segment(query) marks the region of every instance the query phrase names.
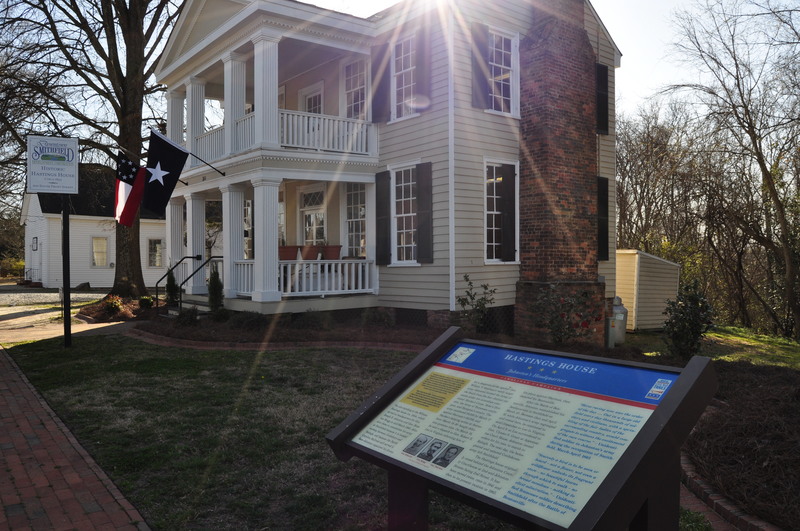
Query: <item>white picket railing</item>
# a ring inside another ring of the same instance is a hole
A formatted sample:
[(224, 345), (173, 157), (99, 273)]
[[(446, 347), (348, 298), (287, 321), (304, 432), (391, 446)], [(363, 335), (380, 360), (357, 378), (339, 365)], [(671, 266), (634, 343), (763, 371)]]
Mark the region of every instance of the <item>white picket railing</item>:
[(255, 142), (255, 113), (250, 113), (237, 120), (235, 134), (235, 146), (238, 151), (243, 151), (253, 146)]
[(280, 116), (281, 145), (288, 147), (363, 154), (369, 154), (370, 150), (369, 140), (371, 124), (365, 121), (311, 113), (282, 110)]
[[(374, 293), (376, 287), (373, 278), (374, 261), (357, 259), (359, 260), (317, 260), (279, 261), (279, 289), (284, 297), (357, 294)], [(253, 260), (234, 261), (234, 284), (238, 295), (250, 296), (254, 289), (254, 269), (255, 265)]]
[[(197, 146), (198, 156), (206, 161), (220, 159), (224, 153), (224, 127), (220, 126), (205, 132), (197, 138)], [(193, 160), (189, 163), (195, 165), (201, 163), (196, 159), (189, 157)]]

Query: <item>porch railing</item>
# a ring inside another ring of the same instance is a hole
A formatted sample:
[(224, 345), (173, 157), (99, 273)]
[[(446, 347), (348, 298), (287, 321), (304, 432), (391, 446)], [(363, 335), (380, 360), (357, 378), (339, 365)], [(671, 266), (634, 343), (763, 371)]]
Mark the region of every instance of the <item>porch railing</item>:
[(369, 141), (371, 124), (365, 121), (318, 114), (294, 111), (282, 110), (280, 116), (281, 145), (288, 147), (314, 149), (318, 150), (364, 154), (369, 154), (371, 145)]
[[(293, 297), (374, 293), (376, 288), (373, 276), (374, 260), (317, 260), (279, 261), (279, 289), (284, 297)], [(254, 289), (254, 262), (250, 260), (234, 261), (234, 282), (238, 295), (250, 296)]]
[[(280, 110), (280, 142), (283, 147), (298, 149), (311, 149), (321, 151), (362, 154), (366, 155), (375, 150), (376, 140), (376, 133), (372, 124), (365, 121), (296, 111)], [(207, 161), (219, 160), (225, 153), (225, 126), (220, 126), (205, 132), (196, 139), (196, 155)], [(255, 113), (250, 113), (235, 121), (234, 126), (235, 151), (241, 152), (253, 147), (255, 143)], [(190, 164), (194, 166), (201, 164), (197, 158), (190, 158)]]

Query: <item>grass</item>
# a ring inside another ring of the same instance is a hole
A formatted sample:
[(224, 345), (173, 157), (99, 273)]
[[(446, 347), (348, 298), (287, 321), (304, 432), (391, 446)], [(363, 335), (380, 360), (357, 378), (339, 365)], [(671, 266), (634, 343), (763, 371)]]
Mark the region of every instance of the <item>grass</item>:
[[(122, 336), (74, 337), (72, 349), (64, 350), (57, 339), (16, 345), (9, 351), (32, 382), (154, 529), (373, 529), (386, 527), (386, 475), (381, 469), (355, 458), (345, 464), (336, 460), (323, 437), (388, 378), (414, 357), (413, 353), (349, 348), (299, 348), (279, 352), (208, 351), (152, 346)], [(717, 413), (700, 422), (687, 444), (702, 474), (750, 512), (788, 529), (799, 527), (798, 439), (789, 419), (797, 417), (789, 389), (800, 379), (784, 382), (779, 378), (796, 377), (800, 347), (795, 343), (752, 335), (740, 329), (719, 329), (704, 342), (705, 353), (715, 357), (721, 383)], [(502, 529), (510, 526), (433, 492), (429, 506), (431, 529)], [(654, 334), (628, 334), (625, 345), (642, 350), (650, 362), (668, 364), (660, 337)], [(683, 511), (680, 529), (705, 529), (701, 515)], [(784, 431), (783, 440), (774, 432), (777, 425)], [(772, 409), (783, 411), (780, 422)]]

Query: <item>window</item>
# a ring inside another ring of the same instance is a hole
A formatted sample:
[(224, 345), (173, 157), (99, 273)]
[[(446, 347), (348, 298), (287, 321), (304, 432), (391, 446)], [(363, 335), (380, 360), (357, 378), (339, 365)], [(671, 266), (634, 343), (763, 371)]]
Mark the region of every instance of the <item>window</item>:
[(163, 241), (160, 239), (149, 239), (148, 242), (148, 267), (163, 267), (162, 255), (163, 257)]
[(597, 196), (598, 203), (597, 207), (598, 211), (598, 260), (604, 261), (609, 259), (609, 179), (601, 177), (597, 177), (597, 183), (598, 187)]
[(38, 251), (38, 237), (33, 237), (32, 240), (31, 247), (32, 251)]
[(473, 106), (515, 116), (519, 116), (519, 39), (517, 35), (491, 29), (485, 25), (475, 23), (472, 31), (473, 45)]
[(412, 167), (394, 172), (393, 192), (394, 196), (393, 202), (394, 210), (394, 254), (396, 262), (407, 262), (416, 260), (416, 223), (417, 203), (416, 168)]
[(298, 96), (299, 103), (302, 111), (314, 114), (323, 114), (323, 82), (318, 82), (311, 86), (305, 88), (299, 91)]
[(366, 257), (366, 185), (359, 183), (348, 183), (346, 187), (346, 217), (347, 239), (347, 247), (345, 251), (345, 256), (358, 257)]
[(421, 263), (433, 263), (432, 211), (432, 166), (430, 162), (413, 166), (407, 166), (376, 174), (376, 261), (379, 265)]
[(516, 202), (516, 164), (486, 163), (485, 188), (486, 207), (485, 214), (485, 242), (486, 248), (485, 257), (487, 261), (516, 261), (516, 227), (517, 223)]
[(415, 52), (414, 39), (410, 37), (396, 43), (393, 48), (392, 69), (393, 82), (392, 119), (398, 119), (414, 114), (415, 82)]
[(108, 239), (104, 237), (92, 237), (92, 267), (108, 267)]
[(325, 230), (325, 201), (324, 190), (321, 186), (315, 189), (308, 189), (300, 192), (300, 209), (303, 231), (302, 239), (305, 246), (324, 245), (326, 239)]
[(345, 103), (346, 117), (353, 119), (364, 119), (366, 115), (365, 109), (366, 95), (366, 63), (362, 60), (358, 60), (345, 65), (343, 74), (344, 84)]

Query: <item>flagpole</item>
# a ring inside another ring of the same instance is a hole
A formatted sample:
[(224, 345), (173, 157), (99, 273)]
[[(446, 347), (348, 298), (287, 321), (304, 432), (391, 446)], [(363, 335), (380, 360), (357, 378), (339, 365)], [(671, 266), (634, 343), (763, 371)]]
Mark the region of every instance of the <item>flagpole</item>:
[(225, 172), (221, 171), (210, 164), (201, 158), (192, 153), (187, 151), (190, 155), (198, 160), (202, 163), (219, 173), (220, 175), (225, 176)]

